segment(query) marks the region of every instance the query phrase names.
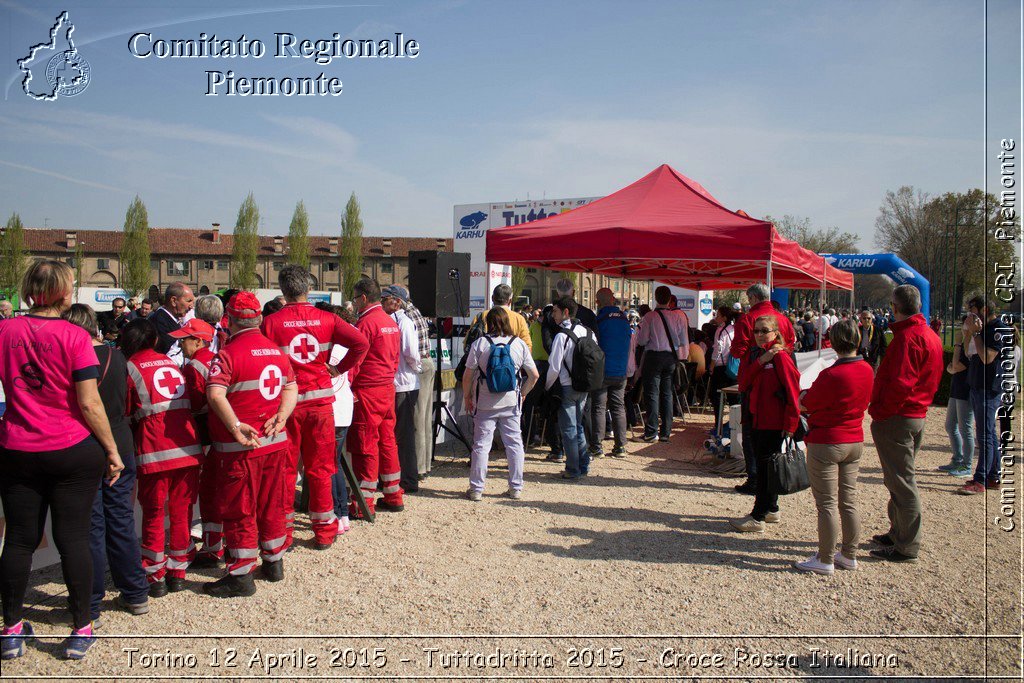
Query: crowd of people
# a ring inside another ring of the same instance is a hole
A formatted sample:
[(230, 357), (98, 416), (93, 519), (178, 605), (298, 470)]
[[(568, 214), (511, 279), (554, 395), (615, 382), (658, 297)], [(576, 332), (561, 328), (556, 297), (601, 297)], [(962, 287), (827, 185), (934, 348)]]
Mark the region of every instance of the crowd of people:
[[(22, 618), (32, 556), (39, 544), (47, 511), (67, 583), (73, 630), (64, 647), (67, 658), (82, 658), (95, 641), (108, 565), (120, 608), (136, 615), (149, 612), (150, 600), (184, 589), (192, 569), (224, 567), (223, 576), (202, 586), (204, 593), (221, 598), (253, 596), (260, 580), (282, 581), (285, 555), (295, 544), (296, 484), (302, 471), (299, 510), (309, 515), (313, 548), (326, 551), (360, 516), (405, 510), (405, 494), (416, 492), (431, 471), (435, 374), (428, 324), (404, 287), (361, 278), (344, 306), (309, 302), (310, 274), (299, 265), (286, 265), (279, 274), (281, 296), (264, 304), (246, 290), (196, 297), (183, 282), (169, 285), (160, 301), (115, 299), (110, 312), (72, 303), (73, 271), (61, 261), (37, 261), (24, 276), (21, 294), (29, 313), (0, 322), (0, 379), (8, 401), (0, 426), (0, 492), (6, 517), (6, 540), (0, 561), (4, 660), (22, 655), (33, 626)], [(551, 305), (522, 313), (511, 310), (512, 288), (501, 284), (492, 291), (492, 306), (471, 321), (458, 369), (464, 407), (474, 422), (467, 498), (482, 501), (490, 455), (498, 438), (508, 461), (508, 498), (522, 497), (526, 446), (545, 443), (564, 480), (583, 482), (611, 434), (610, 457), (624, 457), (630, 425), (642, 426), (639, 443), (670, 442), (673, 419), (684, 411), (702, 378), (711, 396), (738, 383), (746, 480), (736, 490), (755, 496), (751, 512), (730, 522), (740, 532), (761, 532), (781, 519), (773, 459), (795, 437), (808, 443), (807, 466), (818, 511), (819, 551), (796, 568), (819, 573), (855, 568), (860, 529), (855, 492), (867, 410), (890, 498), (890, 531), (873, 537), (878, 559), (914, 562), (921, 547), (921, 510), (913, 472), (926, 414), (944, 369), (941, 343), (920, 312), (920, 295), (912, 285), (895, 288), (891, 316), (865, 309), (857, 315), (777, 310), (764, 283), (746, 289), (749, 308), (721, 306), (710, 324), (695, 329), (666, 286), (655, 289), (655, 308), (624, 309), (609, 288), (596, 292), (597, 312), (576, 301), (573, 281), (562, 279)], [(969, 386), (950, 397), (951, 475), (968, 471), (972, 456), (963, 402), (970, 402), (982, 449), (967, 494), (998, 486), (995, 432), (999, 355), (1011, 341), (999, 330), (992, 303), (973, 299), (949, 373)], [(824, 341), (839, 358), (802, 394), (794, 352)], [(197, 500), (201, 518), (201, 547), (192, 538), (192, 513)], [(358, 488), (349, 491), (344, 472), (347, 452)], [(135, 534), (135, 489), (141, 511), (141, 538)]]

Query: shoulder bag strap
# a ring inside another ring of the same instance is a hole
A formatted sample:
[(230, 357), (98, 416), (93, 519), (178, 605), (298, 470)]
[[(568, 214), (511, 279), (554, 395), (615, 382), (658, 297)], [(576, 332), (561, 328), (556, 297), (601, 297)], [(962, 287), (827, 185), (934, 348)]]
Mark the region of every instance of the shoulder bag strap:
[(677, 347), (674, 341), (674, 339), (662, 309), (655, 309), (663, 323), (673, 356), (677, 358)]
[(99, 379), (97, 383), (97, 386), (102, 383), (106, 375), (110, 365), (111, 361), (111, 357), (115, 349), (108, 347), (107, 358)]

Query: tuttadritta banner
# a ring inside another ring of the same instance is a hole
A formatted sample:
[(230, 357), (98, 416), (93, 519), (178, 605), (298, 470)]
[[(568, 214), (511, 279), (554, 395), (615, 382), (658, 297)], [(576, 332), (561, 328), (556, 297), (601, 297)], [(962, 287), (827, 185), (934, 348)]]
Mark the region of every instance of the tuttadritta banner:
[(511, 267), (500, 264), (490, 264), (486, 262), (486, 231), (492, 228), (514, 226), (566, 212), (594, 201), (600, 197), (535, 200), (456, 205), (454, 209), (454, 251), (471, 254), (470, 291), (470, 316), (474, 316), (489, 305), (490, 293), (497, 284), (511, 284)]

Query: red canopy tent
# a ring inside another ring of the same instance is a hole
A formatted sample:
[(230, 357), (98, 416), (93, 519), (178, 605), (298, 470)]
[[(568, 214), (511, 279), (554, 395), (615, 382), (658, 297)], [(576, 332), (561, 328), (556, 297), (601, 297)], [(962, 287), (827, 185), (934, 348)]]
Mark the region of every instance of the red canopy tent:
[(653, 280), (693, 289), (732, 289), (767, 280), (772, 287), (815, 289), (822, 288), (852, 290), (853, 276), (826, 264), (822, 257), (781, 236), (771, 223), (728, 210), (699, 184), (664, 164), (626, 188), (574, 210), (517, 226), (488, 230), (486, 237), (486, 260), (492, 263), (570, 271), (590, 272), (639, 280)]

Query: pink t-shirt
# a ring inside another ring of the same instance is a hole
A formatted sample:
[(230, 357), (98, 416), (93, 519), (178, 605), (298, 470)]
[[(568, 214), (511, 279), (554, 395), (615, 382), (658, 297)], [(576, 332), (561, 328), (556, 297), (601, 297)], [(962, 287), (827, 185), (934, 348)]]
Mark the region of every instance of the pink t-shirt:
[(34, 452), (60, 450), (79, 443), (90, 435), (77, 401), (75, 382), (99, 377), (98, 360), (87, 331), (61, 319), (27, 315), (0, 322), (0, 378), (6, 397), (6, 411), (0, 421), (0, 448)]

